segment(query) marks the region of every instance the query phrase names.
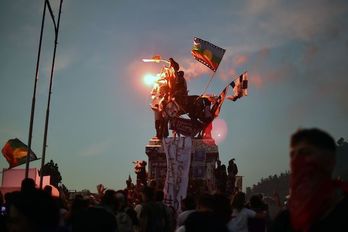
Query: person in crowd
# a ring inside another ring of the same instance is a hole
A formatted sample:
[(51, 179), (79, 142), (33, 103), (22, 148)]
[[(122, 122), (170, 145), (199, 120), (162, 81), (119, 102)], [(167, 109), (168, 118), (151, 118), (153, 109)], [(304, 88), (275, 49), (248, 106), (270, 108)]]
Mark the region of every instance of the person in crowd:
[(214, 204), (214, 212), (223, 220), (224, 224), (227, 224), (230, 219), (230, 218), (232, 211), (230, 205), (230, 199), (225, 194), (217, 192), (218, 193), (213, 194)]
[(0, 214), (0, 231), (2, 231), (6, 232), (6, 218), (7, 214), (6, 207), (4, 200), (4, 198), (2, 193), (0, 190), (0, 211), (1, 209)]
[(271, 195), (273, 196), (265, 196), (263, 199), (263, 200), (268, 206), (268, 210), (270, 221), (268, 222), (268, 226), (269, 228), (269, 223), (271, 223), (282, 209), (284, 208), (284, 202), (281, 202), (281, 200), (278, 192), (275, 192)]
[(72, 226), (72, 231), (75, 232), (94, 232), (98, 231), (109, 232), (117, 232), (117, 222), (115, 216), (111, 213), (105, 209), (100, 207), (88, 207), (88, 208), (80, 212), (77, 216)]
[(227, 225), (229, 231), (232, 232), (248, 232), (248, 219), (251, 218), (263, 218), (267, 217), (265, 212), (261, 212), (259, 213), (247, 208), (246, 205), (246, 196), (244, 192), (239, 192), (234, 195), (231, 206), (232, 208), (232, 216), (230, 220)]
[(46, 185), (43, 190), (48, 194), (51, 196), (52, 196), (52, 190), (53, 192), (52, 186), (48, 185)]
[(21, 185), (21, 190), (19, 191), (23, 192), (28, 193), (35, 191), (36, 191), (36, 184), (34, 180), (35, 179), (30, 178), (26, 178), (22, 180)]
[(179, 232), (185, 231), (186, 232), (194, 232), (198, 231), (203, 232), (209, 232), (213, 231), (218, 232), (226, 232), (228, 231), (225, 223), (223, 219), (220, 215), (215, 212), (215, 206), (216, 202), (213, 196), (209, 194), (203, 194), (197, 199), (197, 204), (196, 211), (191, 213), (185, 221), (184, 226), (179, 227), (177, 230)]
[(348, 226), (347, 213), (348, 209), (347, 184), (332, 178), (332, 175), (335, 165), (336, 144), (331, 135), (320, 129), (312, 128), (310, 129), (301, 129), (297, 131), (291, 136), (290, 143), (290, 197), (288, 203), (287, 208), (277, 216), (270, 230), (275, 232), (280, 231), (316, 232), (327, 231), (347, 231)]
[[(249, 200), (249, 209), (250, 209), (258, 213), (268, 212), (268, 206), (263, 202), (263, 198), (262, 194), (254, 194)], [(265, 232), (268, 219), (268, 217), (264, 217), (266, 218), (249, 218), (248, 221), (248, 231), (251, 232)]]
[(145, 186), (142, 191), (142, 199), (143, 203), (141, 204), (139, 216), (139, 231), (142, 232), (167, 232), (169, 227), (167, 223), (166, 222), (166, 216), (165, 218), (166, 213), (164, 209), (156, 202), (155, 203), (154, 189), (150, 187), (146, 186)]
[(107, 189), (101, 199), (101, 201), (99, 205), (99, 207), (106, 209), (106, 210), (114, 215), (116, 214), (118, 207), (118, 202), (116, 196), (116, 191), (111, 189)]
[(181, 204), (181, 208), (182, 212), (178, 215), (177, 220), (177, 227), (183, 226), (187, 218), (191, 213), (195, 212), (196, 204), (195, 200), (191, 195), (187, 195), (182, 201)]
[(64, 228), (68, 229), (67, 224), (68, 223), (66, 223), (69, 216), (69, 209), (67, 204), (66, 199), (65, 199), (61, 197), (53, 197), (57, 205), (58, 206), (60, 219), (59, 220), (59, 226)]
[(116, 196), (118, 203), (118, 207), (116, 212), (116, 216), (118, 231), (121, 232), (132, 232), (138, 224), (136, 213), (133, 208), (129, 207), (128, 204), (126, 193), (122, 190), (118, 190), (117, 192), (116, 190)]
[(159, 206), (165, 213), (164, 218), (165, 216), (165, 231), (169, 231), (171, 232), (175, 230), (176, 224), (176, 213), (173, 207), (168, 206), (164, 204), (164, 192), (161, 190), (157, 190), (155, 193), (155, 200)]
[(90, 204), (89, 199), (84, 198), (82, 195), (76, 195), (74, 199), (72, 200), (71, 204), (66, 220), (66, 227), (71, 229), (72, 227), (72, 226), (77, 218), (77, 216), (89, 207), (90, 207)]
[(51, 196), (42, 190), (38, 190), (29, 192), (22, 191), (12, 192), (11, 200), (8, 204), (8, 212), (7, 225), (8, 231), (13, 232), (34, 232), (63, 231), (58, 227), (59, 219), (59, 210), (56, 203)]

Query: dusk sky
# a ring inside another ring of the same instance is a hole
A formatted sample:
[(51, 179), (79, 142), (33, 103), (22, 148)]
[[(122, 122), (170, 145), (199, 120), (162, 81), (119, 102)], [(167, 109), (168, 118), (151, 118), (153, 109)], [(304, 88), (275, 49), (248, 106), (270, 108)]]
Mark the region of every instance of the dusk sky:
[[(155, 134), (153, 114), (150, 108), (150, 88), (144, 84), (143, 78), (146, 73), (157, 74), (164, 64), (143, 63), (141, 59), (159, 55), (165, 59), (173, 57), (184, 71), (190, 94), (202, 94), (213, 72), (191, 56), (193, 37), (199, 37), (227, 50), (206, 93), (218, 94), (243, 71), (248, 71), (249, 77), (248, 95), (234, 102), (226, 99), (214, 129), (221, 128), (222, 138), (217, 140), (221, 162), (227, 164), (232, 157), (236, 159), (240, 175), (244, 176), (244, 188), (257, 183), (260, 179), (289, 170), (289, 136), (299, 128), (316, 127), (326, 130), (337, 140), (341, 137), (348, 139), (348, 2), (344, 0), (264, 0), (178, 1), (156, 0), (147, 1), (123, 0), (65, 0), (63, 4), (51, 101), (46, 162), (52, 160), (58, 164), (65, 185), (71, 190), (88, 189), (95, 193), (97, 184), (103, 183), (108, 188), (118, 189), (126, 187), (125, 181), (130, 173), (135, 182), (132, 160), (147, 160), (144, 147)], [(16, 137), (27, 143), (39, 37), (44, 0), (2, 0), (0, 4), (0, 107), (0, 147), (9, 139)], [(50, 69), (54, 42), (53, 24), (47, 11), (46, 18), (33, 133), (32, 150), (41, 158)], [(50, 0), (57, 19), (59, 0)], [(0, 161), (0, 169), (9, 167), (7, 162), (2, 155)], [(40, 168), (41, 161), (30, 162), (30, 167)], [(16, 168), (26, 168), (24, 164)]]

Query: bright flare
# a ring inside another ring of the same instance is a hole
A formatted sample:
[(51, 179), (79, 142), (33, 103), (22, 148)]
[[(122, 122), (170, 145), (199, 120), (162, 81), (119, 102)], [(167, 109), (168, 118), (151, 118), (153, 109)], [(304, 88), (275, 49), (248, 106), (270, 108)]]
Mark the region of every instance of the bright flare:
[(224, 141), (227, 135), (228, 131), (227, 123), (222, 119), (218, 118), (217, 118), (213, 121), (212, 136), (215, 141), (217, 145)]
[(147, 86), (151, 86), (152, 87), (157, 79), (158, 79), (158, 77), (151, 74), (146, 74), (143, 79), (144, 82)]

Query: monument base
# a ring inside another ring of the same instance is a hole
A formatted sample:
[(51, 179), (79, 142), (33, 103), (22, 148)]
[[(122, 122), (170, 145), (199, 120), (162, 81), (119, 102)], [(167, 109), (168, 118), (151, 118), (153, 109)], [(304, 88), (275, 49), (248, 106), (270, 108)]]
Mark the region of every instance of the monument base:
[[(203, 139), (193, 138), (192, 143), (191, 162), (189, 174), (189, 178), (188, 193), (193, 194), (203, 192), (208, 192), (212, 193), (216, 191), (216, 184), (214, 172), (216, 162), (219, 158), (218, 146), (215, 143), (214, 139)], [(158, 189), (163, 189), (166, 177), (167, 169), (167, 162), (166, 155), (163, 148), (162, 141), (156, 138), (152, 138), (146, 146), (145, 152), (148, 157), (148, 182), (155, 186)]]

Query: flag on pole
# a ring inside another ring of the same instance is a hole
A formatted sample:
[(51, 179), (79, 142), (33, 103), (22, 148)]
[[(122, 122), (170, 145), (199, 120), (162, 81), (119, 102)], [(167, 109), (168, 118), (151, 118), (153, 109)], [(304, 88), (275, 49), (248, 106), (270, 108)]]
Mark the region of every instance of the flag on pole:
[(215, 72), (217, 69), (222, 59), (225, 52), (225, 49), (219, 47), (206, 41), (199, 38), (194, 37), (193, 41), (193, 45), (191, 53), (196, 60), (202, 63), (208, 67)]
[[(28, 152), (28, 147), (22, 142), (17, 138), (13, 139), (11, 139), (7, 141), (7, 142), (2, 149), (2, 153), (10, 165), (9, 168), (12, 168), (20, 165), (26, 163), (27, 156)], [(30, 161), (33, 161), (38, 159), (36, 155), (31, 150), (30, 155)]]
[(247, 87), (248, 89), (248, 75), (246, 71), (245, 73), (241, 74), (236, 80), (232, 81), (229, 85), (232, 87), (233, 91), (233, 95), (229, 96), (225, 97), (230, 100), (235, 101), (243, 96), (247, 96), (248, 94)]

